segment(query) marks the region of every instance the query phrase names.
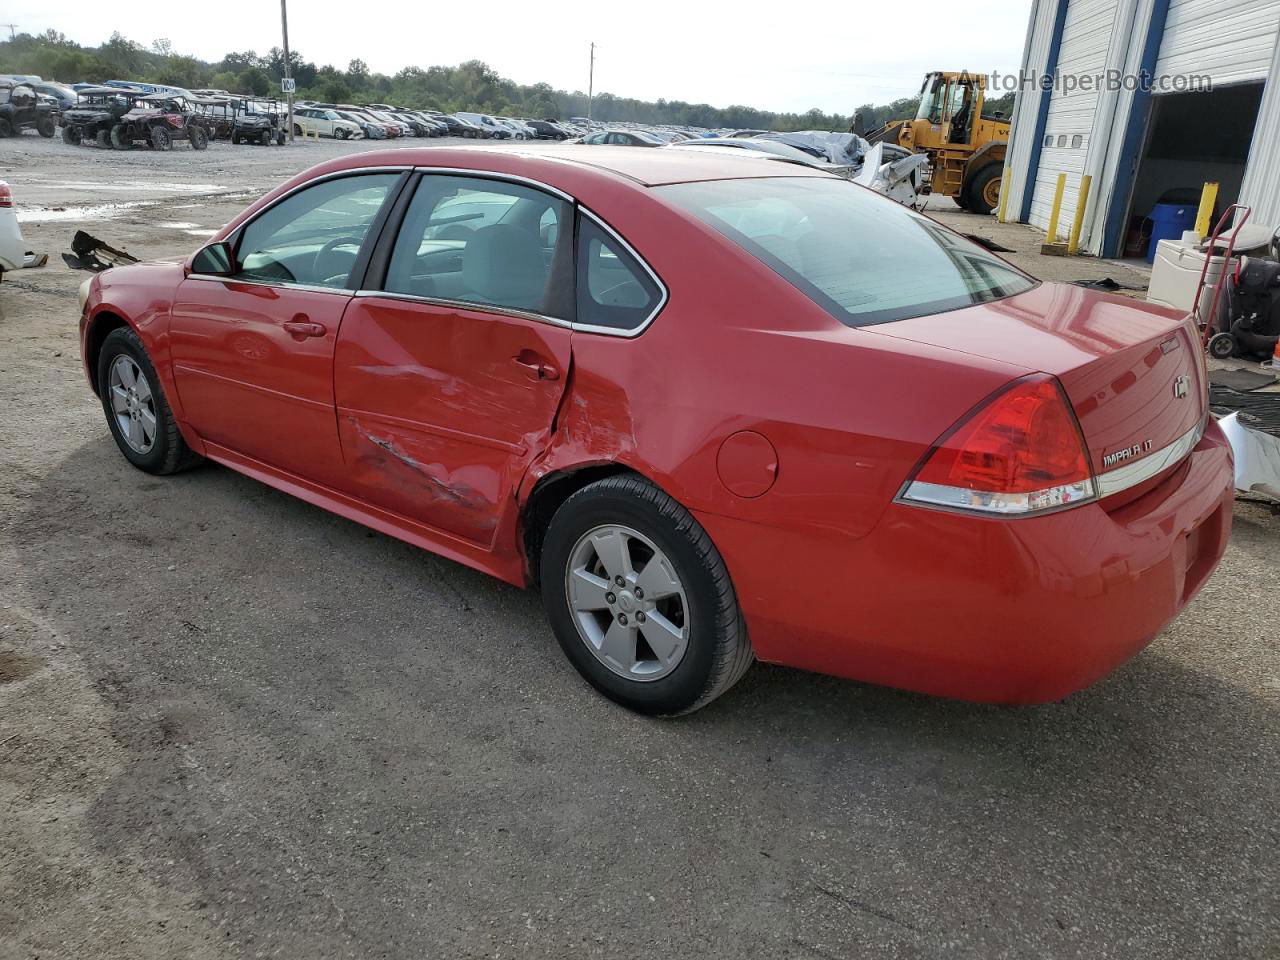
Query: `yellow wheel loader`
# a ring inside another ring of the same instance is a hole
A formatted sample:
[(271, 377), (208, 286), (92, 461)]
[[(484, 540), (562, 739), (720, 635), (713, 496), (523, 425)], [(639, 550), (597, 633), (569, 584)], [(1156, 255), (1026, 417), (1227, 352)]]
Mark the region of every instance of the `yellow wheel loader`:
[(909, 120), (893, 121), (866, 136), (870, 143), (891, 143), (929, 156), (931, 172), (924, 191), (951, 197), (963, 208), (979, 214), (990, 214), (999, 205), (1002, 175), (1011, 124), (1001, 115), (984, 116), (985, 77), (966, 73), (934, 72), (926, 75), (921, 91), (921, 102), (916, 118)]

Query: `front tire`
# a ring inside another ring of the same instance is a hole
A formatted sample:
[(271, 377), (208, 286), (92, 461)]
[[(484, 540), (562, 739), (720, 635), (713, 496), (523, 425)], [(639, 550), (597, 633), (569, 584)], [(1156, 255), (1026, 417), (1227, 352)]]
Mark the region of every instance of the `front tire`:
[(675, 715), (695, 711), (729, 690), (745, 673), (754, 659), (727, 568), (707, 534), (688, 511), (656, 486), (637, 476), (621, 475), (594, 482), (570, 496), (554, 515), (546, 532), (540, 556), (540, 578), (544, 607), (562, 649), (584, 678), (605, 696), (634, 711), (654, 715)]
[(117, 150), (128, 150), (132, 148), (132, 141), (127, 135), (126, 128), (122, 125), (117, 125), (112, 127), (109, 134), (112, 147)]
[(151, 144), (156, 150), (165, 151), (172, 149), (172, 137), (166, 128), (158, 125), (152, 127), (150, 133), (150, 140)]
[(68, 145), (79, 145), (81, 141), (81, 137), (79, 128), (69, 125), (62, 127), (61, 137), (64, 143)]
[(189, 139), (192, 150), (206, 150), (209, 144), (209, 139), (207, 134), (203, 127), (193, 126), (189, 130)]
[(339, 128), (333, 133), (336, 140), (346, 140), (349, 135), (349, 131), (344, 128)]
[(58, 127), (56, 119), (48, 114), (39, 118), (37, 122), (37, 131), (39, 135), (45, 138), (51, 138), (56, 134)]
[(95, 132), (94, 141), (97, 147), (105, 149), (109, 149), (112, 147), (111, 134), (109, 130), (105, 128), (101, 128)]
[(124, 457), (139, 470), (158, 475), (171, 474), (192, 466), (202, 458), (188, 447), (179, 430), (163, 392), (159, 378), (137, 333), (127, 326), (111, 332), (105, 339), (98, 361), (98, 389), (111, 433)]
[(977, 173), (967, 187), (967, 202), (965, 206), (970, 212), (981, 215), (989, 215), (998, 207), (1001, 188), (1002, 166), (998, 164), (992, 164)]

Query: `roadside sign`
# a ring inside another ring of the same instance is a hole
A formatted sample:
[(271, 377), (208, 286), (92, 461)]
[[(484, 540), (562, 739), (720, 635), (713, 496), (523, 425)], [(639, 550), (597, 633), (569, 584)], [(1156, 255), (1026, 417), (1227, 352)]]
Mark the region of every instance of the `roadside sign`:
[(281, 89), (282, 93), (289, 94), (296, 92), (296, 80), (293, 78), (281, 78)]

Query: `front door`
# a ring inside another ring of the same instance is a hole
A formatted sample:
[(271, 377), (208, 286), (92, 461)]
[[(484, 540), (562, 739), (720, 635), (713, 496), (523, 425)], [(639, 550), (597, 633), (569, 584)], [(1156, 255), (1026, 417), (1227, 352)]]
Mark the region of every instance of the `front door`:
[(343, 314), (352, 298), (353, 271), (374, 221), (399, 181), (399, 173), (364, 173), (326, 180), (292, 193), (250, 221), (235, 240), (236, 272), (230, 277), (191, 275), (177, 289), (171, 320), (171, 351), (178, 391), (187, 420), (205, 440), (301, 477), (335, 487), (343, 482), (343, 463), (334, 419), (333, 358)]
[(357, 297), (346, 313), (336, 349), (335, 382), (338, 428), (355, 496), (479, 546), (491, 547), (504, 511), (514, 509), (515, 490), (530, 462), (545, 448), (569, 372), (571, 332), (566, 321), (572, 308), (572, 237), (570, 204), (537, 189), (504, 181), (451, 175), (422, 176), (392, 249), (384, 280), (369, 278), (381, 291)]

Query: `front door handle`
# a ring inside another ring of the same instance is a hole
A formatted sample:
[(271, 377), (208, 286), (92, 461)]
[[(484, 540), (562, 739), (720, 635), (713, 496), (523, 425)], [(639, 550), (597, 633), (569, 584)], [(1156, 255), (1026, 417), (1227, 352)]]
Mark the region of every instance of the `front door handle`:
[(523, 369), (530, 378), (541, 381), (546, 380), (554, 381), (559, 379), (560, 373), (557, 367), (531, 350), (523, 350), (512, 360), (516, 365)]
[(309, 338), (323, 337), (326, 333), (326, 327), (322, 324), (311, 321), (303, 314), (298, 314), (292, 319), (283, 323), (283, 329), (295, 339), (300, 341)]

